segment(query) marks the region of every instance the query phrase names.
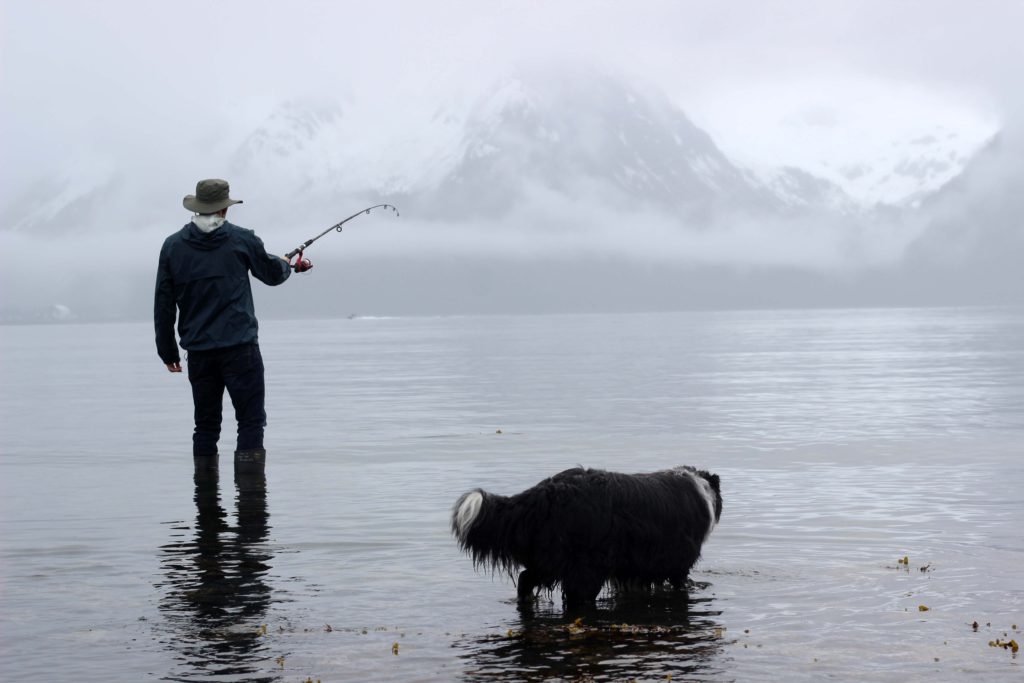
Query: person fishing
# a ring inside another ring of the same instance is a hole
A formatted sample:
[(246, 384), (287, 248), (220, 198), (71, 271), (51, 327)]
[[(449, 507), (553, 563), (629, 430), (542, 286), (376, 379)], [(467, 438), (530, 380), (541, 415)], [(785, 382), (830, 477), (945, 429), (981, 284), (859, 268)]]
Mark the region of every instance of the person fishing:
[(166, 238), (160, 251), (155, 290), (154, 318), (157, 352), (169, 372), (182, 373), (181, 360), (174, 333), (175, 315), (181, 347), (187, 351), (188, 375), (193, 394), (195, 430), (193, 436), (194, 465), (197, 471), (217, 469), (224, 389), (229, 392), (238, 425), (234, 463), (236, 473), (263, 474), (265, 465), (264, 432), (266, 424), (264, 366), (258, 342), (258, 326), (248, 274), (273, 287), (287, 281), (293, 269), (300, 273), (312, 269), (312, 263), (301, 256), (293, 266), (287, 258), (268, 254), (256, 233), (226, 221), (228, 207), (243, 202), (230, 197), (229, 182), (218, 178), (198, 181), (195, 194), (184, 197), (183, 206), (196, 215), (183, 228)]

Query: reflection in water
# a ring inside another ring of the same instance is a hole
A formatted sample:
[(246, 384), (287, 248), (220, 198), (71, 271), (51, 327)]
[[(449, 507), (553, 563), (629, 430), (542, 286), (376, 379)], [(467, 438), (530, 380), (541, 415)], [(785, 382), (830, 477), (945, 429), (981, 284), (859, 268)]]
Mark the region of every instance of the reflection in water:
[[(520, 611), (520, 620), (505, 633), (481, 637), (468, 636), (456, 642), (456, 648), (468, 651), (463, 656), (468, 665), (463, 675), (465, 681), (578, 680), (603, 680), (660, 679), (689, 680), (718, 677), (724, 670), (721, 658), (723, 631), (716, 619), (721, 613), (712, 609), (712, 599), (685, 592), (659, 589), (649, 594), (631, 594), (599, 601), (599, 608), (564, 613), (555, 605)], [(708, 587), (697, 585), (697, 590), (703, 594)]]
[(179, 666), (166, 678), (181, 681), (218, 680), (272, 681), (278, 678), (264, 671), (269, 655), (262, 641), (261, 629), (271, 597), (270, 587), (264, 581), (272, 557), (265, 543), (269, 530), (265, 479), (262, 475), (237, 477), (237, 527), (230, 527), (218, 493), (218, 474), (214, 473), (196, 473), (195, 484), (196, 521), (194, 538), (172, 542), (162, 547), (165, 581), (156, 587), (164, 591), (159, 607), (171, 629), (168, 645), (175, 652)]

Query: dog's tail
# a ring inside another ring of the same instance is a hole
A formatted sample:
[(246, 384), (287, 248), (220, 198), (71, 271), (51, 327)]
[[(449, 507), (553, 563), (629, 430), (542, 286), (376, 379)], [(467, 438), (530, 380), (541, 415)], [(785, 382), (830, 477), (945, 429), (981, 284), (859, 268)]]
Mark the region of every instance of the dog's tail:
[(510, 507), (511, 498), (476, 489), (466, 493), (459, 498), (452, 510), (451, 529), (461, 549), (469, 554), (477, 567), (485, 567), (494, 572), (499, 571), (511, 573), (521, 564), (520, 551), (523, 544), (521, 520)]
[(451, 523), (452, 532), (458, 540), (461, 547), (467, 548), (469, 532), (480, 515), (487, 493), (481, 489), (476, 489), (462, 495), (456, 503), (453, 509)]

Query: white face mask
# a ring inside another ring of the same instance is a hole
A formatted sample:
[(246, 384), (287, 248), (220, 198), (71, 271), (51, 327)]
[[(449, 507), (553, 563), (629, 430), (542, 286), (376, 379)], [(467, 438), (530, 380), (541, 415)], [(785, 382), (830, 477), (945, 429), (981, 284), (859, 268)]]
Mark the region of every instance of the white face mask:
[(225, 217), (217, 214), (210, 214), (204, 215), (198, 214), (192, 217), (192, 221), (202, 232), (207, 233), (211, 232), (221, 226), (226, 221)]

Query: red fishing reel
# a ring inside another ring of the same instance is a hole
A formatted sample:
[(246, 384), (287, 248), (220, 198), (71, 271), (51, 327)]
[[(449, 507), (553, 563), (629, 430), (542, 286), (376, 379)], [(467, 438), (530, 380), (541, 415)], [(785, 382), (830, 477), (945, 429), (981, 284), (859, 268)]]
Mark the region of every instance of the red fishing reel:
[(298, 273), (305, 272), (313, 268), (312, 262), (308, 259), (303, 259), (303, 252), (301, 249), (297, 255), (296, 261), (294, 264), (290, 264), (293, 269)]

